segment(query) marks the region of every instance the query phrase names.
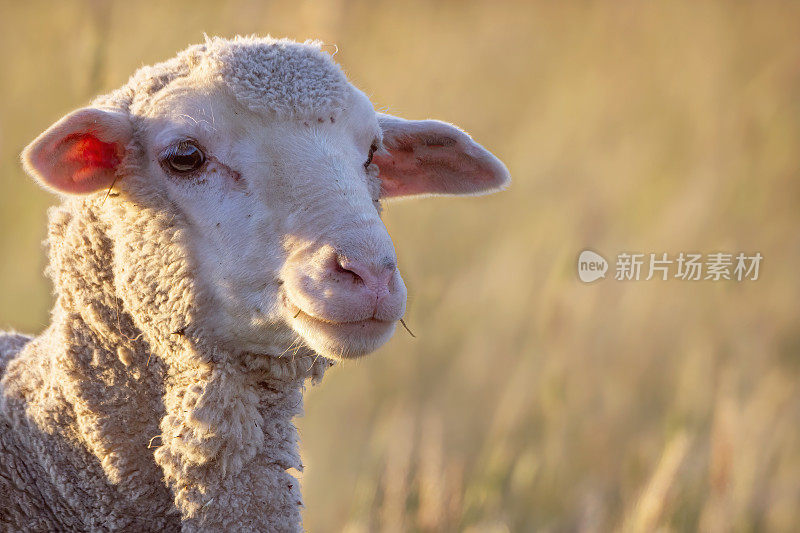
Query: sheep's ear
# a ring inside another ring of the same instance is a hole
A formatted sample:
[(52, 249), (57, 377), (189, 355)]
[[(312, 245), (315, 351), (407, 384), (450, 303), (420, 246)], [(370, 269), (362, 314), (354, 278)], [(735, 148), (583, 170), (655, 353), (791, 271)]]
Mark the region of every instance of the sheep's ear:
[(110, 187), (115, 178), (117, 169), (124, 156), (125, 149), (132, 136), (132, 126), (128, 116), (120, 111), (97, 108), (84, 108), (71, 113), (53, 125), (26, 147), (22, 154), (23, 163), (27, 172), (44, 186), (59, 193), (74, 194), (85, 194)]
[(379, 167), (382, 184), (382, 197), (399, 197), (419, 195), (479, 195), (497, 191), (509, 185), (510, 179), (508, 171), (501, 161), (455, 126), (435, 120), (411, 121), (379, 113), (378, 121), (383, 133), (383, 147), (373, 156), (373, 162)]

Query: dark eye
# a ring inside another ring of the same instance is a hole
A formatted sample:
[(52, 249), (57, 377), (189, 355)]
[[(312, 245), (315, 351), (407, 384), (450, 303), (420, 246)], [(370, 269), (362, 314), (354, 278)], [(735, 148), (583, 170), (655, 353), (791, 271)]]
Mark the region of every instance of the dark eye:
[(199, 147), (191, 141), (183, 141), (168, 153), (165, 160), (168, 169), (176, 173), (187, 173), (198, 169), (205, 163), (205, 155)]
[(370, 165), (372, 162), (373, 157), (375, 152), (377, 151), (378, 147), (376, 142), (373, 142), (371, 146), (370, 147), (367, 160), (364, 164), (364, 168), (367, 169)]

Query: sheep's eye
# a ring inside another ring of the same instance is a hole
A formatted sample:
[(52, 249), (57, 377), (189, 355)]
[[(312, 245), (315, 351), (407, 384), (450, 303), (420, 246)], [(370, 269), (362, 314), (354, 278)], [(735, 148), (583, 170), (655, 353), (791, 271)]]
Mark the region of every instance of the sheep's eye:
[(373, 142), (371, 146), (370, 147), (367, 160), (364, 164), (364, 168), (367, 169), (370, 165), (372, 162), (373, 157), (378, 148), (377, 143)]
[(202, 166), (205, 161), (205, 155), (197, 145), (190, 141), (184, 141), (179, 144), (172, 150), (168, 153), (165, 160), (166, 164), (170, 170), (176, 173), (187, 173), (196, 170)]

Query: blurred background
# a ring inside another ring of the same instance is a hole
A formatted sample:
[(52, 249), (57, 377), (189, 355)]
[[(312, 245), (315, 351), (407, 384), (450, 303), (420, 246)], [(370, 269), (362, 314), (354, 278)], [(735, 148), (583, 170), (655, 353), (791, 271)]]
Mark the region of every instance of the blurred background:
[[(800, 524), (800, 303), (800, 4), (785, 2), (583, 2), (579, 3), (369, 2), (0, 2), (0, 328), (39, 333), (47, 323), (51, 287), (42, 274), (46, 207), (56, 201), (24, 175), (17, 160), (22, 147), (63, 114), (124, 83), (137, 67), (164, 59), (209, 34), (253, 33), (324, 40), (350, 77), (382, 109), (409, 118), (440, 118), (460, 125), (505, 162), (515, 179), (510, 191), (486, 198), (420, 200), (387, 204), (385, 216), (409, 290), (407, 321), (416, 338), (402, 330), (374, 356), (337, 366), (307, 395), (306, 416), (299, 421), (304, 461), (305, 527), (312, 532), (423, 531), (790, 531)], [(764, 256), (759, 280), (746, 282), (614, 281), (581, 284), (576, 275), (576, 256), (589, 247), (613, 262), (618, 252), (759, 252)]]

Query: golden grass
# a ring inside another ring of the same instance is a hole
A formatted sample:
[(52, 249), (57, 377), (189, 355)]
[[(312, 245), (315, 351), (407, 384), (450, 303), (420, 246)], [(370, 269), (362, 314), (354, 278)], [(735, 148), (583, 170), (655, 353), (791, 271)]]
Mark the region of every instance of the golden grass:
[[(21, 148), (50, 123), (97, 92), (119, 86), (137, 66), (161, 59), (208, 34), (256, 33), (320, 38), (339, 47), (337, 59), (380, 108), (409, 117), (440, 117), (462, 126), (506, 161), (516, 181), (507, 193), (484, 199), (445, 199), (389, 204), (385, 213), (410, 291), (407, 322), (417, 339), (403, 331), (375, 356), (339, 367), (308, 394), (307, 416), (300, 421), (305, 461), (306, 527), (312, 531), (694, 531), (791, 531), (800, 521), (800, 315), (798, 273), (800, 269), (800, 58), (799, 5), (774, 2), (560, 3), (302, 2), (294, 4), (172, 2), (52, 3), (3, 3), (0, 21), (0, 172), (0, 325), (36, 332), (47, 322), (48, 286), (41, 276), (45, 207), (53, 200), (24, 177), (16, 160)], [(573, 262), (586, 246), (612, 257), (619, 252), (759, 251), (765, 256), (760, 280), (750, 283), (577, 281)]]

